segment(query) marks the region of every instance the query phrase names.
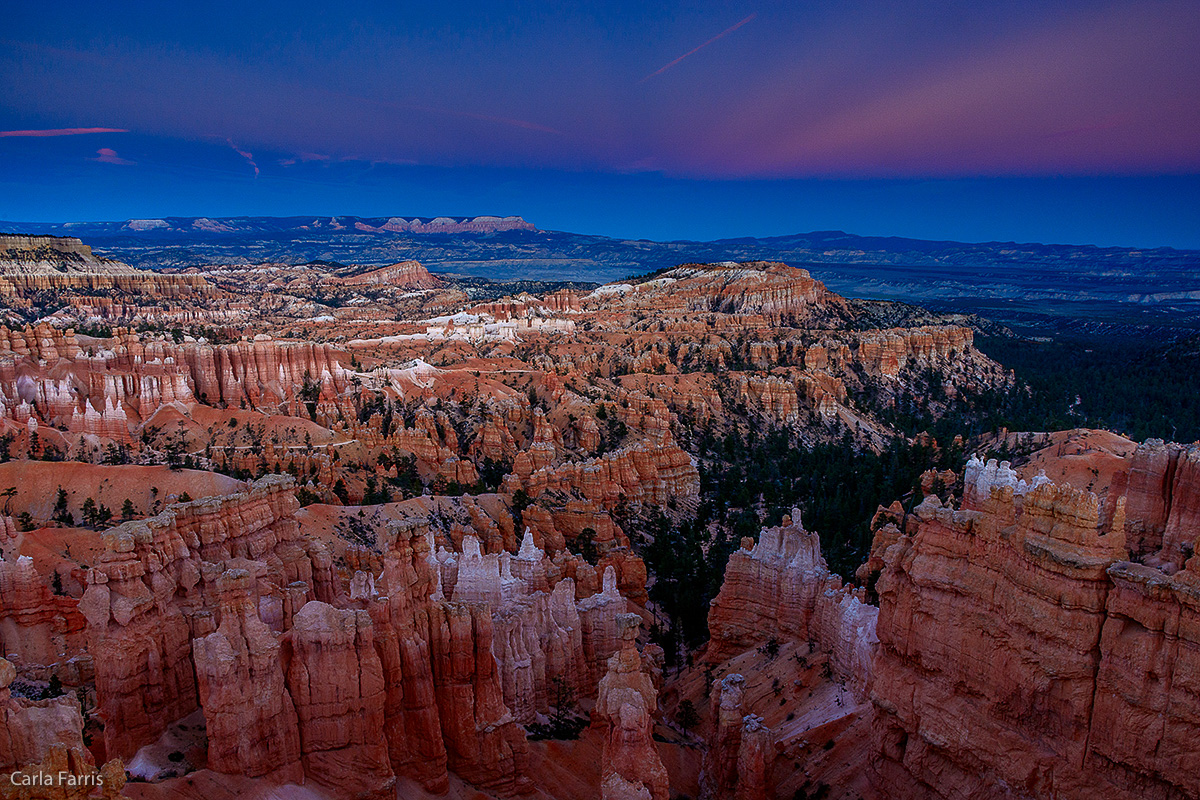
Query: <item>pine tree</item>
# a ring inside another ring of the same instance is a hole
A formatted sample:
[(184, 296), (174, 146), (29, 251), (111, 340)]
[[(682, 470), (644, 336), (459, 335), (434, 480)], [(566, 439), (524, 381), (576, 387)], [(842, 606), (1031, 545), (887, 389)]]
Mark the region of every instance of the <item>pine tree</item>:
[(96, 503), (92, 497), (87, 497), (83, 503), (81, 508), (82, 518), (85, 525), (91, 527), (96, 527), (98, 520)]
[(52, 519), (57, 522), (67, 525), (74, 525), (74, 519), (68, 507), (67, 500), (67, 492), (60, 486), (58, 489), (55, 507)]

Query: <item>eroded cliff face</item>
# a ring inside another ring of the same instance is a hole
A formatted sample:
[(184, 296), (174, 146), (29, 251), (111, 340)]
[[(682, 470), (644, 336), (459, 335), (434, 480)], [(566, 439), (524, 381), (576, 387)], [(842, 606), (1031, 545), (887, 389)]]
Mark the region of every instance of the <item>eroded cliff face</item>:
[[(77, 607), (77, 601), (63, 593), (55, 594), (52, 589), (52, 578), (39, 574), (31, 558), (18, 556), (19, 545), (9, 548), (2, 547), (6, 541), (16, 543), (17, 534), (11, 518), (0, 517), (0, 648), (4, 654), (19, 659), (24, 672), (54, 664), (60, 681), (66, 678), (68, 685), (78, 685), (80, 672), (86, 675), (90, 672), (91, 660), (84, 655), (85, 638), (83, 633), (85, 622)], [(75, 663), (70, 665), (65, 662), (75, 658)], [(69, 678), (71, 671), (75, 680)]]
[[(1200, 790), (1194, 778), (1197, 697), (1190, 685), (1197, 638), (1190, 624), (1198, 563), (1174, 574), (1127, 560), (1125, 498), (1110, 495), (1106, 509), (1094, 494), (1041, 481), (1036, 487), (1015, 487), (1001, 468), (976, 472), (966, 491), (973, 509), (956, 511), (928, 498), (904, 526), (907, 532), (888, 548), (880, 581), (879, 647), (871, 689), (878, 756), (871, 768), (876, 787), (895, 796), (952, 798), (968, 797), (1161, 798), (1194, 797)], [(1127, 529), (1144, 530), (1147, 520), (1130, 518)]]
[(846, 309), (844, 300), (828, 291), (805, 270), (789, 267), (781, 263), (761, 262), (715, 264), (688, 264), (669, 270), (647, 282), (626, 288), (620, 287), (607, 295), (598, 293), (592, 296), (599, 303), (614, 294), (632, 293), (632, 301), (637, 305), (679, 307), (692, 311), (709, 311), (761, 316), (777, 319), (783, 316), (809, 318), (817, 314), (844, 313)]
[(1027, 494), (1019, 512), (1010, 486), (994, 489), (979, 512), (946, 510), (931, 498), (918, 508), (918, 532), (890, 547), (878, 586), (880, 596), (879, 649), (872, 692), (885, 757), (878, 766), (885, 781), (893, 779), (899, 762), (942, 796), (974, 796), (982, 790), (978, 774), (1031, 796), (1080, 789), (1063, 780), (1071, 765), (1082, 765), (1086, 750), (1100, 638), (1108, 586), (1107, 567), (1125, 555), (1123, 531), (1098, 529), (1099, 511), (1096, 496), (1046, 484)]
[[(549, 713), (553, 700), (551, 688), (559, 683), (578, 697), (588, 697), (595, 693), (598, 677), (592, 664), (611, 655), (615, 643), (608, 642), (603, 632), (615, 628), (615, 616), (625, 610), (625, 600), (616, 591), (615, 571), (608, 569), (611, 603), (605, 604), (576, 600), (576, 582), (535, 544), (531, 530), (526, 530), (517, 555), (504, 552), (482, 555), (478, 540), (471, 536), (463, 539), (463, 552), (457, 556), (442, 550), (439, 556), (443, 592), (460, 602), (488, 603), (495, 634), (492, 645), (505, 704), (520, 724), (533, 724), (538, 713)], [(585, 628), (583, 614), (589, 614), (589, 623)]]
[(394, 525), (380, 537), (384, 567), (378, 578), (360, 572), (347, 592), (334, 576), (325, 546), (299, 535), (294, 516), (297, 507), (290, 479), (274, 477), (258, 481), (249, 492), (176, 506), (155, 518), (119, 526), (106, 534), (108, 549), (92, 572), (80, 607), (89, 621), (92, 651), (105, 653), (95, 676), (99, 715), (104, 720), (106, 752), (128, 756), (153, 740), (172, 722), (202, 707), (206, 718), (210, 770), (283, 782), (307, 777), (345, 797), (380, 798), (389, 796), (398, 774), (413, 778), (435, 792), (445, 790), (448, 768), (474, 784), (507, 794), (524, 791), (524, 735), (505, 706), (493, 648), (492, 614), (486, 605), (446, 601), (441, 595), (427, 525)]
[(294, 779), (300, 776), (301, 743), (295, 706), (286, 686), (278, 639), (259, 616), (251, 573), (244, 569), (227, 569), (218, 580), (221, 622), (217, 630), (192, 642), (200, 705), (204, 709), (208, 740), (208, 767), (214, 771), (255, 777), (271, 773)]
[(418, 262), (409, 260), (377, 269), (363, 270), (356, 273), (327, 279), (328, 284), (338, 286), (383, 286), (413, 289), (429, 289), (441, 287), (442, 282), (430, 274), (427, 269)]
[(777, 641), (810, 641), (829, 654), (830, 668), (841, 678), (849, 681), (861, 694), (869, 682), (877, 640), (874, 635), (878, 609), (863, 602), (863, 592), (843, 585), (842, 579), (830, 572), (822, 556), (818, 536), (802, 528), (799, 511), (794, 509), (781, 526), (763, 529), (757, 543), (745, 538), (739, 551), (731, 555), (720, 592), (712, 602), (709, 614), (710, 641), (704, 659), (714, 664), (771, 639)]
[(301, 538), (293, 515), (298, 508), (290, 477), (272, 476), (258, 481), (249, 492), (181, 504), (146, 520), (125, 523), (104, 533), (106, 549), (88, 575), (88, 587), (78, 605), (88, 622), (89, 652), (106, 654), (96, 665), (96, 688), (100, 715), (105, 721), (104, 741), (110, 753), (128, 756), (157, 737), (167, 725), (199, 708), (192, 640), (218, 630), (222, 612), (220, 578), (228, 568), (244, 569), (252, 587), (252, 603), (265, 609), (296, 608), (285, 587), (303, 582), (317, 598), (330, 600), (334, 592), (329, 556), (322, 545)]
[[(412, 779), (432, 793), (447, 791), (450, 775), (502, 796), (530, 791), (524, 724), (551, 710), (560, 680), (578, 698), (594, 697), (610, 656), (633, 642), (622, 640), (618, 620), (630, 604), (617, 585), (629, 582), (645, 597), (645, 571), (639, 559), (610, 550), (601, 564), (604, 585), (581, 591), (573, 576), (595, 575), (595, 567), (562, 550), (551, 558), (527, 528), (516, 553), (503, 549), (505, 538), (475, 502), (462, 502), (471, 527), (448, 523), (435, 512), (377, 523), (373, 547), (342, 552), (336, 566), (330, 548), (298, 527), (294, 482), (275, 475), (255, 482), (248, 491), (174, 505), (157, 516), (125, 523), (103, 533), (104, 550), (89, 571), (76, 615), (86, 623), (87, 652), (103, 654), (95, 666), (94, 752), (128, 759), (163, 736), (170, 724), (203, 710), (208, 770), (274, 784), (312, 782), (338, 797), (391, 797), (398, 778)], [(23, 579), (0, 584), (14, 606), (5, 610), (28, 635), (28, 649), (49, 646), (46, 658), (63, 659), (49, 593), (27, 558), (0, 565)], [(19, 764), (50, 758), (26, 721), (52, 712), (80, 742), (84, 723), (73, 698), (44, 703), (5, 723), (24, 749), (4, 757)], [(484, 554), (478, 535), (486, 535), (493, 551)]]
[[(300, 479), (265, 478), (243, 493), (188, 503), (107, 531), (80, 600), (46, 598), (46, 580), (0, 561), (0, 632), (46, 660), (83, 648), (112, 655), (96, 666), (95, 750), (129, 757), (191, 712), (204, 711), (209, 771), (268, 784), (304, 780), (335, 794), (380, 798), (405, 779), (442, 793), (460, 778), (495, 794), (528, 789), (523, 725), (552, 710), (559, 684), (589, 705), (595, 697), (608, 753), (601, 792), (609, 796), (666, 796), (665, 772), (652, 736), (661, 671), (634, 647), (624, 613), (650, 618), (646, 569), (621, 525), (644, 512), (692, 513), (700, 495), (696, 425), (784, 424), (795, 430), (848, 431), (870, 447), (892, 434), (863, 404), (865, 385), (891, 397), (919, 371), (935, 370), (950, 382), (998, 386), (1006, 380), (958, 328), (844, 330), (853, 308), (802, 271), (776, 264), (693, 265), (635, 287), (484, 302), (459, 315), (467, 296), (414, 285), (389, 295), (397, 282), (426, 280), (417, 268), (403, 264), (350, 276), (388, 303), (366, 304), (325, 270), (231, 268), (204, 272), (225, 291), (252, 279), (254, 312), (270, 321), (231, 344), (124, 330), (100, 339), (47, 326), (0, 330), (0, 429), (18, 454), (41, 455), (48, 442), (79, 460), (153, 463), (190, 458), (194, 467), (243, 477), (289, 471)], [(825, 704), (857, 703), (871, 677), (875, 610), (829, 571), (797, 516), (733, 557), (726, 587), (713, 607), (713, 658), (778, 639), (818, 692), (823, 666), (854, 691), (834, 690)], [(799, 728), (758, 700), (728, 715), (719, 788), (747, 798), (771, 794), (779, 764), (793, 757)], [(137, 493), (134, 515), (153, 514), (181, 491), (174, 477), (160, 500)], [(96, 497), (115, 509), (122, 499), (95, 465)], [(348, 302), (333, 310), (298, 293), (316, 285)], [(392, 301), (422, 310), (421, 319), (404, 319)], [(171, 313), (192, 313), (186, 302), (169, 304)], [(315, 504), (299, 513), (296, 493)], [(50, 512), (30, 506), (40, 525)]]
[(199, 275), (168, 275), (134, 268), (121, 262), (97, 256), (78, 239), (63, 237), (0, 235), (0, 306), (34, 319), (50, 294), (64, 307), (56, 313), (64, 318), (120, 319), (144, 321), (149, 318), (180, 320), (180, 316), (164, 306), (180, 303), (227, 309), (231, 302)]
[[(663, 506), (672, 498), (695, 498), (699, 492), (698, 472), (687, 453), (670, 441), (659, 443), (644, 442), (583, 462), (569, 462), (556, 466), (546, 466), (531, 472), (521, 482), (511, 482), (510, 487), (525, 488), (532, 498), (553, 491), (576, 491), (585, 498), (607, 508), (615, 506), (622, 496), (633, 501)], [(517, 460), (513, 476), (521, 478), (522, 462)]]
[(1160, 440), (1149, 440), (1137, 447), (1130, 464), (1127, 495), (1127, 534), (1131, 551), (1136, 555), (1153, 555), (1154, 564), (1172, 572), (1181, 568), (1193, 550), (1200, 524), (1200, 446), (1165, 443)]
[(347, 388), (352, 373), (339, 362), (350, 358), (327, 345), (304, 343), (278, 343), (266, 337), (231, 345), (212, 346), (199, 343), (169, 344), (161, 342), (144, 342), (137, 333), (118, 331), (108, 349), (89, 345), (85, 352), (74, 335), (45, 325), (20, 331), (0, 329), (0, 415), (21, 424), (43, 424), (76, 433), (97, 435), (123, 443), (130, 442), (136, 429), (164, 406), (194, 407), (198, 403), (259, 408), (270, 411), (290, 410), (302, 415), (304, 400), (333, 402)]
[[(722, 588), (710, 611), (709, 663), (719, 665), (756, 647), (759, 653), (776, 651), (787, 642), (806, 642), (828, 655), (829, 673), (865, 700), (864, 726), (850, 725), (845, 748), (865, 748), (870, 784), (844, 790), (880, 797), (945, 798), (1179, 798), (1200, 796), (1196, 773), (1200, 696), (1195, 685), (1200, 651), (1200, 560), (1192, 554), (1200, 527), (1190, 522), (1191, 499), (1200, 485), (1188, 461), (1194, 448), (1148, 441), (1128, 461), (1135, 469), (1127, 484), (1119, 474), (1103, 497), (1037, 476), (1023, 481), (1007, 463), (969, 461), (960, 509), (930, 496), (909, 515), (897, 504), (876, 514), (874, 548), (858, 578), (878, 589), (878, 609), (828, 573), (815, 536), (788, 520), (731, 556)], [(741, 675), (729, 675), (712, 688), (711, 731), (701, 784), (705, 797), (736, 796), (747, 770), (758, 770), (762, 748), (746, 753)], [(1126, 534), (1144, 554), (1140, 564), (1129, 560)]]
[[(107, 800), (117, 797), (125, 783), (126, 775), (120, 759), (111, 760), (98, 769), (81, 735), (83, 724), (79, 702), (72, 696), (63, 696), (37, 701), (14, 696), (11, 689), (18, 672), (9, 660), (0, 658), (0, 791), (0, 798), (16, 800), (71, 800), (91, 796), (93, 788), (100, 786), (99, 796)], [(50, 786), (25, 786), (21, 775), (49, 774), (58, 777), (62, 772), (79, 777), (79, 786), (63, 785), (56, 780)]]

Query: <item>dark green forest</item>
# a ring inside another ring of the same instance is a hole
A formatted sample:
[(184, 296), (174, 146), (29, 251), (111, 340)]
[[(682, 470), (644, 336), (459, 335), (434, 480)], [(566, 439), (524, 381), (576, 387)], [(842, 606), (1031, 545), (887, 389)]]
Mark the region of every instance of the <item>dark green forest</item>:
[(656, 579), (650, 595), (668, 617), (670, 630), (688, 646), (696, 646), (707, 637), (707, 605), (720, 588), (729, 556), (739, 548), (741, 537), (756, 537), (764, 525), (777, 525), (794, 506), (800, 508), (805, 529), (818, 532), (826, 559), (834, 571), (849, 577), (868, 552), (872, 535), (868, 525), (878, 506), (901, 498), (910, 506), (919, 496), (919, 474), (932, 467), (944, 468), (962, 462), (961, 448), (934, 448), (897, 439), (882, 455), (855, 447), (849, 434), (840, 441), (803, 447), (794, 432), (776, 429), (762, 436), (732, 434), (719, 438), (707, 437), (701, 445), (701, 499), (696, 517), (675, 525), (661, 512), (645, 524), (632, 526), (649, 534), (639, 550)]
[(1018, 385), (1011, 391), (964, 392), (952, 408), (937, 414), (924, 404), (941, 378), (932, 370), (910, 376), (909, 389), (887, 405), (867, 394), (858, 399), (878, 417), (910, 437), (925, 431), (932, 436), (896, 440), (880, 454), (860, 445), (848, 431), (838, 440), (812, 444), (789, 430), (703, 432), (697, 440), (701, 470), (701, 497), (696, 516), (675, 524), (664, 514), (623, 521), (646, 561), (656, 579), (650, 594), (666, 617), (655, 632), (672, 663), (680, 646), (695, 647), (706, 638), (708, 604), (720, 588), (727, 561), (744, 536), (756, 537), (763, 525), (776, 525), (792, 507), (800, 507), (805, 528), (819, 533), (825, 558), (833, 570), (849, 579), (868, 553), (871, 539), (870, 521), (878, 507), (900, 499), (909, 510), (920, 500), (920, 474), (929, 468), (961, 470), (968, 453), (954, 438), (961, 435), (963, 441), (1002, 429), (1043, 431), (1082, 427), (1103, 427), (1140, 441), (1151, 436), (1188, 442), (1200, 438), (1200, 336), (1165, 344), (1109, 338), (1064, 337), (1051, 341), (979, 336), (976, 347), (1015, 372)]
[(1031, 394), (1005, 423), (1012, 430), (1049, 430), (1089, 427), (1113, 430), (1139, 442), (1150, 437), (1189, 443), (1200, 439), (1200, 334), (1165, 343), (1141, 338), (1061, 335), (1050, 341), (976, 336), (975, 347), (1015, 372), (1018, 378), (1030, 387)]

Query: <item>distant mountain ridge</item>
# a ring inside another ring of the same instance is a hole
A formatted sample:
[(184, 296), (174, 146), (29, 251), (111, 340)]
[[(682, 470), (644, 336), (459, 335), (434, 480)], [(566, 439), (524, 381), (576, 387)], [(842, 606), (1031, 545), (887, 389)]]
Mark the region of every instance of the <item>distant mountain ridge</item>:
[(1055, 328), (1113, 326), (1139, 336), (1175, 335), (1200, 328), (1200, 250), (1002, 242), (970, 243), (856, 235), (833, 230), (760, 238), (744, 237), (705, 242), (636, 240), (540, 229), (520, 217), (302, 217), (175, 217), (117, 222), (51, 223), (0, 222), (0, 232), (77, 236), (105, 255), (143, 269), (168, 270), (207, 265), (296, 264), (325, 261), (372, 268), (415, 260), (434, 274), (503, 280), (606, 282), (690, 263), (769, 261), (805, 268), (832, 290), (850, 297), (902, 300), (940, 311), (977, 313), (1009, 325)]
[[(252, 216), (234, 217), (170, 217), (113, 221), (50, 223), (0, 221), (0, 233), (67, 236), (96, 241), (99, 247), (134, 248), (136, 243), (203, 241), (246, 238), (279, 241), (289, 236), (297, 238), (296, 246), (324, 239), (333, 244), (348, 238), (362, 251), (358, 263), (392, 263), (392, 258), (377, 258), (364, 236), (374, 234), (387, 241), (407, 235), (485, 235), (514, 232), (526, 232), (551, 249), (563, 251), (566, 241), (592, 246), (619, 245), (635, 251), (662, 248), (691, 255), (709, 250), (719, 252), (752, 248), (779, 253), (803, 254), (817, 263), (947, 263), (970, 257), (985, 257), (994, 264), (1053, 258), (1093, 262), (1135, 258), (1161, 263), (1179, 262), (1200, 263), (1200, 252), (1167, 247), (1145, 248), (998, 241), (971, 243), (948, 240), (926, 240), (903, 237), (863, 236), (840, 231), (817, 231), (768, 237), (736, 237), (709, 241), (679, 240), (664, 241), (632, 240), (589, 234), (543, 230), (519, 216), (429, 217), (301, 216), (283, 217)], [(280, 260), (304, 260), (298, 255)]]
[(424, 234), (487, 233), (516, 230), (536, 231), (536, 227), (519, 216), (435, 217), (403, 217), (311, 216), (289, 217), (170, 217), (116, 221), (49, 223), (0, 222), (0, 229), (19, 233), (97, 238), (132, 236), (151, 240), (184, 237), (228, 237), (292, 233), (411, 233)]

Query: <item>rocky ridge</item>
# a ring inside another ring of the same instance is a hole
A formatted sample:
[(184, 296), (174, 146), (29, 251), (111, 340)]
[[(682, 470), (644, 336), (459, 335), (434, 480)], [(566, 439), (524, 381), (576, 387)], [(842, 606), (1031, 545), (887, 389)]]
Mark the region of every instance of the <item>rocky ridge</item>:
[[(871, 750), (869, 781), (853, 790), (879, 797), (978, 798), (1022, 797), (1189, 798), (1200, 793), (1191, 777), (1198, 701), (1190, 682), (1197, 645), (1189, 632), (1200, 565), (1193, 556), (1176, 568), (1172, 540), (1159, 538), (1173, 507), (1183, 515), (1200, 487), (1186, 468), (1173, 472), (1168, 465), (1185, 462), (1190, 449), (1150, 440), (1129, 457), (1129, 492), (1105, 497), (1052, 483), (1043, 475), (1026, 484), (1006, 462), (969, 462), (961, 507), (955, 508), (930, 495), (909, 515), (901, 507), (880, 511), (871, 563), (880, 564), (878, 608), (846, 615), (867, 625), (824, 625), (820, 609), (837, 597), (840, 581), (827, 578), (814, 537), (798, 528), (765, 529), (757, 545), (732, 556), (721, 593), (712, 605), (710, 658), (717, 663), (762, 639), (805, 641), (828, 653), (831, 676), (869, 697), (869, 730), (851, 726)], [(732, 719), (742, 684), (727, 677), (714, 697), (714, 732), (706, 768), (708, 786), (727, 786), (736, 735)], [(839, 653), (860, 653), (857, 672), (839, 665)], [(1149, 554), (1139, 563), (1130, 561), (1127, 542)]]

